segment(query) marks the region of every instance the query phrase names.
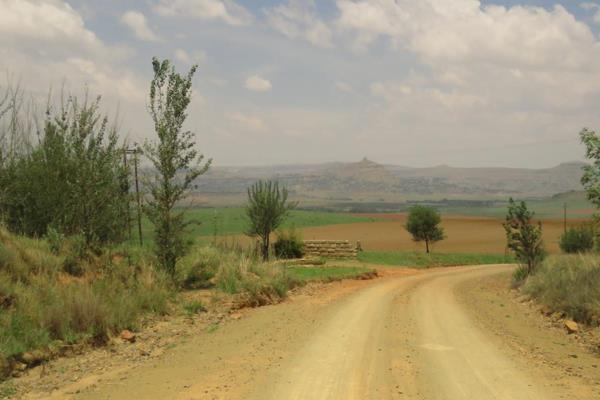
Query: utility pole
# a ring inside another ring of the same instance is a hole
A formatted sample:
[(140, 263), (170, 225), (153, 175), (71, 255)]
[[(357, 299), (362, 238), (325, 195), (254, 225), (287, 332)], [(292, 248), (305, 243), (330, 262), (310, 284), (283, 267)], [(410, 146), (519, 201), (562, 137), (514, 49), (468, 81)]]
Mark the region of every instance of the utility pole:
[(138, 234), (139, 238), (140, 246), (144, 246), (143, 245), (142, 222), (141, 199), (139, 187), (138, 170), (138, 155), (141, 151), (138, 145), (135, 143), (135, 147), (126, 149), (125, 152), (134, 156), (134, 173), (136, 196), (137, 208), (137, 212)]

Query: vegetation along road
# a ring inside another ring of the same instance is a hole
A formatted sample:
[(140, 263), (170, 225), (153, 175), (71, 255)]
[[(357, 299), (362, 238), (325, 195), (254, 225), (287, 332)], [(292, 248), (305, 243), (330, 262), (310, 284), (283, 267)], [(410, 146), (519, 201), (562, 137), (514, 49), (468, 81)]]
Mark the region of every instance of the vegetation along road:
[[(600, 372), (597, 368), (597, 358), (566, 339), (564, 332), (542, 329), (525, 316), (522, 304), (512, 301), (494, 310), (493, 290), (480, 287), (490, 281), (506, 282), (512, 267), (504, 265), (423, 270), (384, 270), (383, 278), (370, 281), (347, 281), (333, 284), (319, 293), (294, 295), (283, 304), (248, 311), (242, 318), (227, 322), (215, 332), (205, 332), (170, 350), (161, 358), (128, 371), (83, 379), (84, 383), (61, 392), (56, 398), (93, 399), (442, 399), (589, 399), (600, 398)], [(527, 349), (532, 338), (543, 343), (543, 355)], [(510, 332), (513, 318), (518, 329)]]

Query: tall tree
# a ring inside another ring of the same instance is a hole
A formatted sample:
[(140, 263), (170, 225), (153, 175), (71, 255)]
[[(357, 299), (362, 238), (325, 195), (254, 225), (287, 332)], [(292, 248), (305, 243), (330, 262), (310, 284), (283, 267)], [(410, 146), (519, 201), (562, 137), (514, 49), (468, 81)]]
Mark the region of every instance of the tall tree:
[(288, 215), (290, 211), (297, 207), (298, 202), (288, 202), (288, 191), (285, 187), (280, 188), (278, 182), (266, 181), (261, 180), (252, 185), (248, 190), (248, 203), (246, 207), (246, 215), (248, 216), (250, 225), (247, 231), (247, 235), (260, 238), (261, 242), (261, 251), (263, 260), (267, 261), (269, 257), (270, 239), (270, 234), (279, 227)]
[(537, 224), (533, 223), (534, 212), (528, 210), (526, 203), (522, 201), (518, 203), (510, 197), (507, 216), (503, 225), (506, 231), (507, 243), (507, 247), (514, 252), (517, 258), (526, 268), (526, 275), (528, 276), (534, 273), (538, 266), (544, 258), (546, 254), (543, 244), (541, 221)]
[(592, 162), (591, 165), (583, 166), (584, 173), (582, 177), (581, 182), (585, 189), (586, 190), (588, 199), (598, 208), (600, 208), (600, 137), (597, 133), (586, 128), (580, 134), (580, 138), (586, 149), (586, 158)]
[(145, 154), (151, 161), (156, 171), (152, 181), (148, 183), (151, 198), (145, 206), (146, 214), (155, 227), (155, 251), (159, 264), (174, 277), (177, 260), (185, 254), (184, 235), (188, 224), (185, 220), (183, 211), (176, 211), (175, 206), (187, 195), (194, 180), (208, 170), (212, 160), (203, 163), (204, 156), (195, 151), (195, 134), (183, 129), (192, 95), (192, 82), (197, 66), (193, 66), (185, 76), (177, 73), (169, 60), (160, 61), (154, 57), (152, 62), (154, 74), (150, 89), (149, 111), (159, 140), (151, 143), (147, 142), (144, 147)]
[(430, 245), (444, 239), (445, 237), (443, 228), (439, 226), (441, 222), (441, 217), (438, 211), (432, 207), (418, 205), (411, 207), (405, 227), (405, 228), (412, 236), (414, 241), (419, 242), (424, 241), (426, 246), (426, 252), (430, 254)]

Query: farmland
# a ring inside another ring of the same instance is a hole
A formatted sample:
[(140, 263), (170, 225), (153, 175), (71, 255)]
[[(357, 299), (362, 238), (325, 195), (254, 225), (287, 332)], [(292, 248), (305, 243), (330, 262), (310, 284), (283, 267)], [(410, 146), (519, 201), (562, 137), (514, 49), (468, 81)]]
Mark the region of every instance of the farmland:
[[(348, 214), (347, 220), (338, 215), (334, 218), (343, 223), (314, 226), (306, 226), (298, 229), (304, 240), (348, 240), (352, 242), (360, 242), (363, 250), (384, 252), (397, 251), (408, 252), (423, 251), (423, 245), (414, 242), (404, 227), (406, 219), (406, 213), (397, 214)], [(506, 251), (506, 240), (501, 218), (483, 217), (456, 215), (442, 215), (442, 224), (448, 238), (436, 244), (434, 248), (434, 252), (447, 253), (494, 254), (504, 255)], [(542, 219), (544, 238), (547, 248), (552, 254), (559, 251), (558, 244), (559, 238), (563, 231), (563, 220), (553, 218), (551, 219)], [(250, 239), (240, 232), (236, 234), (220, 236), (220, 240), (230, 243), (234, 242), (246, 245), (250, 243)], [(586, 220), (580, 217), (568, 219), (568, 225), (573, 226), (581, 223)], [(363, 222), (350, 222), (353, 218), (358, 218)]]
[[(360, 242), (364, 250), (382, 252), (422, 252), (422, 246), (414, 242), (404, 228), (407, 205), (406, 203), (398, 212), (378, 213), (355, 213), (312, 210), (296, 210), (292, 212), (281, 229), (296, 228), (301, 234), (304, 240), (348, 240), (352, 242)], [(432, 202), (432, 205), (440, 210), (447, 238), (434, 246), (435, 253), (490, 254), (505, 256), (505, 235), (502, 224), (506, 211), (506, 204), (502, 202), (493, 202), (486, 205), (474, 206), (463, 205), (453, 206), (443, 202)], [(249, 245), (251, 240), (243, 234), (248, 226), (243, 207), (196, 208), (185, 211), (189, 222), (189, 239), (199, 242), (206, 242), (216, 240), (232, 244)], [(568, 205), (567, 226), (575, 226), (589, 219), (593, 211), (583, 192), (570, 192), (546, 198), (527, 200), (528, 205), (535, 213), (542, 223), (546, 247), (552, 253), (559, 253), (558, 242), (564, 228), (562, 216), (564, 203)], [(146, 239), (152, 238), (152, 228), (148, 221), (143, 219), (143, 234)], [(137, 239), (134, 228), (133, 240)]]

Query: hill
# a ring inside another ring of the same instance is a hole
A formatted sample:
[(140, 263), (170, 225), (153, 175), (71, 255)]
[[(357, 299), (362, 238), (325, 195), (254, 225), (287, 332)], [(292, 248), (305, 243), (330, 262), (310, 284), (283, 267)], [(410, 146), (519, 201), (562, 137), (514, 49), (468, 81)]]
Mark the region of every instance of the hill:
[(359, 162), (349, 163), (327, 163), (323, 164), (249, 167), (215, 167), (197, 181), (195, 187), (195, 198), (200, 205), (239, 205), (244, 201), (247, 187), (259, 179), (277, 179), (288, 187), (292, 196), (306, 206), (335, 206), (359, 204), (366, 205), (373, 203), (392, 205), (409, 201), (438, 200), (467, 201), (488, 201), (503, 200), (510, 196), (529, 199), (550, 197), (559, 193), (583, 190), (580, 183), (582, 163), (575, 162), (561, 164), (553, 168), (541, 169), (495, 168), (458, 168), (447, 166), (439, 166), (427, 168), (416, 168), (379, 164), (365, 158)]

